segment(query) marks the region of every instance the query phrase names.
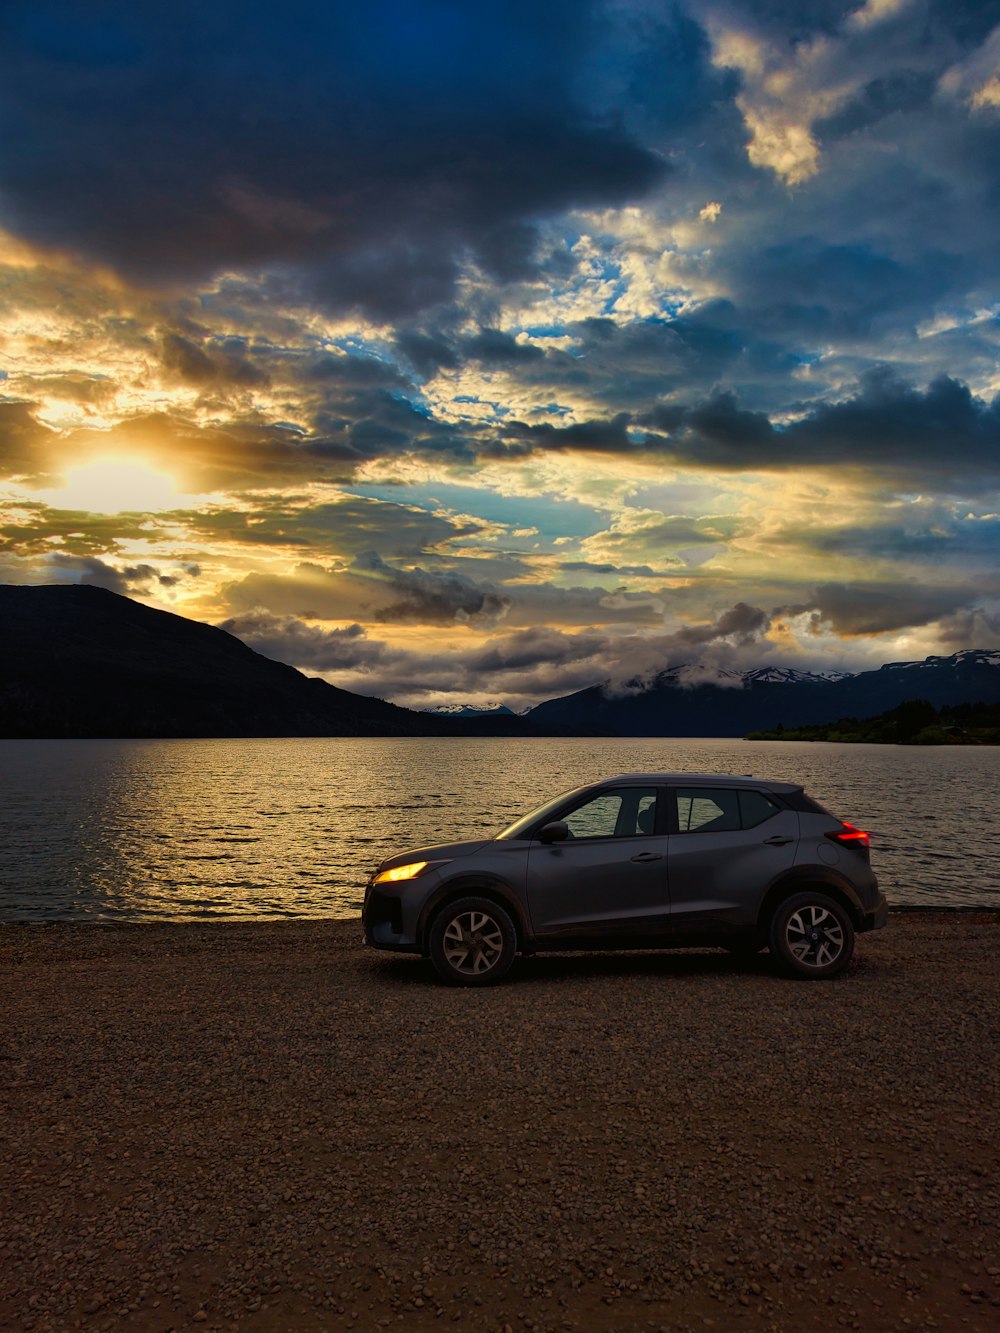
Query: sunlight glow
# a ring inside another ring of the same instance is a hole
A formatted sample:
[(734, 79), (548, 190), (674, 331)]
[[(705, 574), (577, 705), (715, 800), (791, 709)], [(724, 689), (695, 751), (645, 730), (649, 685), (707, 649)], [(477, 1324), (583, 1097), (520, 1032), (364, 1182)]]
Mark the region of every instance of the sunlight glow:
[(159, 511), (175, 508), (183, 501), (172, 477), (145, 464), (119, 459), (106, 459), (66, 470), (64, 487), (38, 493), (53, 507), (106, 514)]

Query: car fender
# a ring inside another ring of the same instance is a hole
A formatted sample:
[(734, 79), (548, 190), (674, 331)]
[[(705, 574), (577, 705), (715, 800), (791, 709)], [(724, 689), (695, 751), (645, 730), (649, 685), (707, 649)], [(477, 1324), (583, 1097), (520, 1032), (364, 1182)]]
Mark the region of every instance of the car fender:
[(864, 917), (864, 907), (853, 885), (845, 877), (829, 866), (799, 863), (783, 872), (774, 879), (763, 896), (757, 914), (757, 924), (768, 921), (778, 903), (793, 894), (808, 888), (821, 885), (829, 889), (832, 896), (840, 900), (850, 911), (856, 923)]
[(527, 951), (532, 941), (530, 926), (526, 913), (515, 892), (508, 882), (488, 872), (472, 872), (457, 875), (440, 884), (427, 898), (418, 917), (417, 938), (422, 949), (426, 954), (429, 925), (439, 908), (449, 900), (478, 894), (495, 900), (507, 910), (515, 922), (522, 951)]

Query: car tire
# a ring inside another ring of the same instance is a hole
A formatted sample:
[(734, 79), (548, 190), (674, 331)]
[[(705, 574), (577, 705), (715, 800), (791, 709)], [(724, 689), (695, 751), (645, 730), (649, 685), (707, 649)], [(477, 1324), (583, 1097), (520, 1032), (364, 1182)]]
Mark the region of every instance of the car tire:
[(509, 913), (493, 900), (479, 897), (467, 897), (451, 902), (436, 915), (431, 925), (428, 940), (429, 957), (440, 979), (449, 985), (472, 986), (488, 986), (498, 983), (507, 975), (513, 963), (517, 949), (517, 932)]
[(838, 976), (848, 965), (854, 953), (855, 933), (853, 923), (846, 909), (834, 898), (820, 891), (803, 891), (792, 896), (781, 903), (774, 914), (770, 929), (770, 949), (785, 972), (802, 979), (826, 979)]

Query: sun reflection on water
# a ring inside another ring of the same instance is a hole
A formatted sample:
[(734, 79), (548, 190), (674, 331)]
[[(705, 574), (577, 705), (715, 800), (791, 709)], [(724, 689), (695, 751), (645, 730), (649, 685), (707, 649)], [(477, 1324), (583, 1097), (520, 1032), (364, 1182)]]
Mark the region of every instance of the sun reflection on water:
[[(667, 770), (742, 773), (798, 781), (833, 812), (872, 831), (874, 867), (892, 904), (1000, 905), (1000, 872), (993, 815), (1000, 793), (994, 751), (700, 740), (267, 739), (255, 740), (0, 742), (0, 919), (234, 919), (357, 916), (368, 872), (386, 854), (433, 843), (490, 835), (524, 811), (560, 790), (618, 772)], [(964, 830), (961, 846), (945, 835), (958, 826)]]

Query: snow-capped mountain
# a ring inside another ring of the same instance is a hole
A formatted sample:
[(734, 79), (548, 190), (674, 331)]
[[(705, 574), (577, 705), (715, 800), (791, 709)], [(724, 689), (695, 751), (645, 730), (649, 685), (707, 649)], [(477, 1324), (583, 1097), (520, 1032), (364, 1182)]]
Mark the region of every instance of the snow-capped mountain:
[[(635, 679), (629, 681), (619, 693), (639, 694), (651, 688), (675, 687), (686, 689), (712, 685), (728, 689), (741, 689), (764, 684), (796, 684), (801, 683), (824, 684), (850, 678), (854, 673), (839, 671), (816, 673), (789, 667), (767, 666), (739, 670), (694, 662), (671, 666), (656, 675), (652, 682)], [(610, 696), (615, 692), (606, 682), (602, 687)]]
[(836, 672), (822, 674), (770, 666), (741, 671), (710, 668), (696, 664), (672, 665), (649, 682), (634, 680), (615, 690), (605, 683), (537, 706), (525, 716), (534, 726), (585, 733), (661, 736), (738, 736), (757, 730), (831, 723), (845, 717), (872, 717), (910, 699), (926, 699), (937, 708), (965, 703), (1000, 702), (1000, 651), (971, 649), (914, 662), (889, 663), (877, 669), (858, 673)]
[(930, 656), (920, 661), (886, 663), (878, 670), (882, 671), (905, 670), (936, 670), (943, 666), (956, 669), (971, 667), (1000, 667), (1000, 650), (969, 649), (959, 651), (949, 656)]
[(741, 673), (745, 683), (791, 683), (807, 681), (812, 682), (831, 682), (850, 678), (854, 673), (843, 671), (837, 671), (818, 673), (802, 671), (793, 668), (769, 666), (768, 667), (754, 668)]
[(443, 704), (428, 708), (420, 711), (440, 716), (459, 717), (465, 718), (487, 716), (514, 716), (513, 711), (501, 702), (492, 702), (481, 705), (465, 704)]

